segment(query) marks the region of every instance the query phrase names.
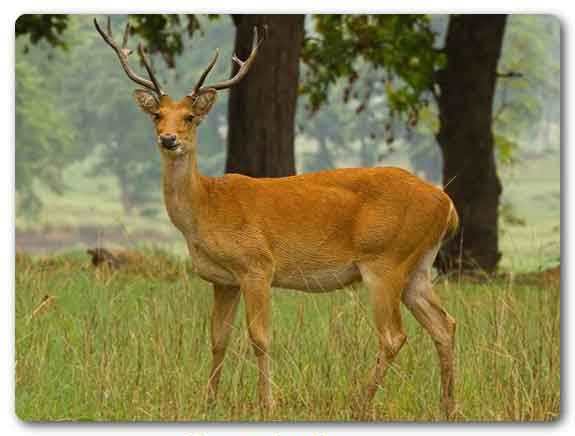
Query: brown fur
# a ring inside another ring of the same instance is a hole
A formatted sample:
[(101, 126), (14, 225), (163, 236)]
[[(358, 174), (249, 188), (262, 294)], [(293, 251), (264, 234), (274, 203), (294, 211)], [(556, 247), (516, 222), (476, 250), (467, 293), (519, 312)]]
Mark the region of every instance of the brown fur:
[(453, 414), (453, 338), (456, 322), (441, 308), (438, 297), (432, 292), (429, 271), (441, 240), (454, 233), (458, 224), (457, 214), (449, 197), (440, 189), (399, 168), (354, 168), (333, 170), (282, 178), (256, 179), (236, 174), (213, 178), (200, 174), (197, 165), (197, 126), (215, 102), (215, 91), (209, 89), (193, 101), (189, 96), (178, 102), (165, 95), (152, 106), (144, 91), (138, 91), (135, 96), (143, 110), (152, 115), (157, 135), (177, 134), (178, 148), (167, 149), (159, 144), (163, 162), (163, 185), (166, 207), (171, 220), (186, 240), (195, 270), (200, 276), (214, 284), (215, 295), (212, 322), (213, 365), (209, 385), (210, 398), (215, 398), (225, 351), (240, 295), (245, 299), (249, 330), (260, 369), (259, 391), (262, 408), (266, 409), (272, 406), (269, 365), (270, 286), (286, 287), (313, 292), (331, 291), (361, 279), (366, 283), (372, 296), (380, 350), (372, 378), (363, 397), (366, 403), (370, 402), (390, 363), (405, 341), (399, 307), (402, 300), (437, 342), (441, 362), (444, 410), (449, 417)]

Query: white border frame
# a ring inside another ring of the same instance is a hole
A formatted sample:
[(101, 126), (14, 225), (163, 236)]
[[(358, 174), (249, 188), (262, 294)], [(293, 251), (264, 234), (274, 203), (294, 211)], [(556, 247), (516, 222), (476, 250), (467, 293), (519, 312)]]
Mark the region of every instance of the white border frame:
[[(573, 154), (570, 150), (569, 129), (575, 122), (570, 106), (573, 100), (573, 87), (565, 80), (573, 74), (573, 35), (571, 27), (575, 24), (575, 3), (558, 0), (537, 1), (529, 0), (503, 2), (492, 0), (469, 0), (455, 4), (449, 0), (387, 2), (382, 0), (354, 0), (352, 8), (349, 1), (325, 0), (313, 2), (297, 0), (271, 6), (252, 0), (238, 2), (215, 0), (209, 1), (209, 7), (186, 0), (164, 0), (156, 4), (139, 4), (109, 0), (90, 1), (52, 0), (48, 2), (35, 2), (31, 0), (4, 3), (1, 16), (2, 76), (0, 81), (6, 101), (0, 119), (1, 131), (7, 133), (7, 138), (0, 147), (1, 157), (0, 184), (4, 206), (0, 215), (0, 224), (5, 236), (2, 246), (0, 274), (5, 284), (3, 311), (1, 321), (2, 337), (6, 338), (0, 374), (0, 429), (19, 434), (53, 433), (132, 434), (153, 433), (163, 435), (179, 434), (194, 435), (312, 435), (317, 436), (354, 433), (371, 434), (394, 432), (410, 434), (455, 432), (468, 431), (481, 434), (500, 432), (521, 434), (536, 431), (563, 433), (574, 429), (574, 418), (571, 404), (573, 389), (572, 367), (573, 363), (572, 319), (575, 315), (572, 295), (573, 271), (571, 267), (572, 234), (568, 226), (573, 218), (573, 196), (575, 192), (569, 170), (575, 168)], [(15, 139), (14, 24), (18, 16), (25, 13), (125, 13), (129, 12), (150, 13), (176, 13), (188, 11), (203, 13), (211, 12), (266, 13), (272, 12), (283, 13), (357, 13), (361, 12), (382, 13), (406, 13), (410, 12), (431, 13), (543, 13), (557, 15), (562, 24), (562, 85), (563, 89), (562, 120), (562, 237), (562, 374), (561, 418), (558, 422), (546, 424), (383, 424), (192, 424), (30, 424), (19, 421), (14, 412), (14, 195), (15, 179), (14, 175)]]

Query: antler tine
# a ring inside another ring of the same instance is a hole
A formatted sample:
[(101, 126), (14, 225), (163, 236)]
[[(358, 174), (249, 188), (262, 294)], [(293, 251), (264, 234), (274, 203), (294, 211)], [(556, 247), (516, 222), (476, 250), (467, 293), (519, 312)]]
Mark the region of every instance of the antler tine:
[(111, 24), (111, 17), (109, 16), (107, 16), (107, 32), (111, 39), (113, 39), (112, 29)]
[[(252, 43), (252, 52), (254, 47), (260, 46), (258, 44), (258, 30), (257, 26), (254, 26), (253, 38)], [(266, 25), (265, 27), (267, 27)]]
[(141, 43), (139, 43), (138, 46), (138, 50), (140, 58), (150, 78), (157, 93), (161, 96), (165, 94), (161, 89), (158, 82), (153, 73), (153, 71), (145, 54), (144, 51), (143, 47)]
[(201, 88), (206, 78), (209, 73), (213, 68), (216, 63), (219, 56), (219, 48), (217, 48), (214, 56), (212, 60), (200, 77), (200, 78), (194, 87), (192, 93), (189, 95), (197, 95)]
[(127, 46), (128, 39), (129, 37), (129, 33), (131, 29), (129, 21), (126, 24), (123, 37), (122, 44), (122, 48), (127, 51), (129, 51), (128, 55), (129, 53), (130, 55), (131, 51)]
[(127, 25), (124, 34), (122, 47), (119, 47), (112, 37), (111, 24), (110, 16), (108, 17), (107, 26), (108, 33), (105, 33), (101, 28), (96, 18), (94, 18), (94, 24), (99, 34), (109, 46), (113, 49), (117, 56), (123, 69), (130, 79), (136, 83), (144, 87), (157, 93), (159, 98), (164, 94), (154, 76), (150, 66), (145, 56), (143, 56), (143, 49), (140, 55), (151, 80), (148, 80), (137, 75), (130, 67), (128, 63), (128, 56), (132, 51), (126, 47), (129, 31), (129, 22)]
[[(253, 38), (252, 45), (252, 49), (250, 55), (250, 57), (253, 53), (255, 47), (256, 49), (259, 47), (258, 40), (258, 31), (257, 26), (254, 26)], [(244, 65), (247, 60), (245, 61), (241, 61), (241, 59), (234, 53), (232, 57), (232, 61), (236, 63), (240, 68)], [(248, 59), (249, 61), (249, 56)]]
[(217, 59), (217, 55), (210, 65), (202, 75), (199, 82), (194, 88), (193, 92), (189, 95), (195, 95), (206, 89), (210, 89), (220, 90), (230, 88), (242, 80), (249, 70), (257, 54), (258, 49), (267, 36), (267, 25), (264, 25), (264, 30), (262, 38), (258, 38), (258, 31), (257, 26), (254, 26), (254, 36), (252, 44), (252, 48), (249, 57), (244, 61), (242, 61), (234, 54), (231, 59), (239, 66), (237, 73), (231, 78), (227, 80), (211, 85), (203, 87), (201, 86), (205, 78), (215, 63), (215, 59)]

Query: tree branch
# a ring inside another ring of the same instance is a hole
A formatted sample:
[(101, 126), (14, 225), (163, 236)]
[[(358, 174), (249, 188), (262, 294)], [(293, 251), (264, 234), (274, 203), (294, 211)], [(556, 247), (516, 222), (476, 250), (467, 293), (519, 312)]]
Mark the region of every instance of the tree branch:
[(501, 73), (497, 72), (496, 75), (497, 78), (522, 78), (524, 77), (522, 73), (513, 71), (512, 71), (505, 73)]

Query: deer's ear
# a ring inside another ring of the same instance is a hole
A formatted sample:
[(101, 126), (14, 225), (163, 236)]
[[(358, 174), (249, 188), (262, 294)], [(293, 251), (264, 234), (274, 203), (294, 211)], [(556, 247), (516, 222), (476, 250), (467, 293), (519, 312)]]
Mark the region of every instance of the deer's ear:
[(133, 94), (135, 100), (141, 110), (147, 113), (152, 114), (156, 113), (159, 109), (159, 102), (156, 96), (151, 92), (147, 90), (141, 89), (136, 89)]
[(203, 116), (207, 114), (211, 109), (216, 101), (217, 95), (217, 91), (214, 89), (209, 89), (202, 91), (199, 95), (187, 96), (190, 99), (191, 109), (195, 116)]

